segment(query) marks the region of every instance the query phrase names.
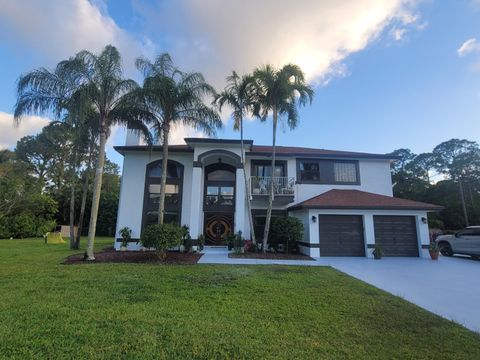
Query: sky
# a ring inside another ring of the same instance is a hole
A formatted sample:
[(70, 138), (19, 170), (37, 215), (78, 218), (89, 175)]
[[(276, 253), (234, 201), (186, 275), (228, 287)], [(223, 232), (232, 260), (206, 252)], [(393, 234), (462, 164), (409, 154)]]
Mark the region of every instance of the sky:
[[(108, 43), (117, 46), (122, 55), (125, 76), (141, 83), (141, 74), (134, 68), (134, 61), (139, 55), (152, 59), (160, 53), (168, 52), (179, 67), (186, 71), (200, 71), (218, 91), (225, 86), (224, 78), (233, 70), (242, 73), (251, 72), (255, 67), (268, 63), (278, 67), (290, 62), (301, 66), (315, 91), (313, 104), (300, 109), (298, 126), (294, 131), (280, 125), (277, 144), (341, 150), (387, 153), (399, 148), (409, 148), (416, 153), (431, 151), (435, 145), (452, 138), (463, 138), (480, 141), (480, 0), (299, 0), (295, 1), (267, 0), (260, 2), (253, 0), (90, 0), (0, 0), (0, 148), (14, 148), (17, 140), (23, 136), (38, 133), (52, 118), (47, 114), (25, 117), (17, 128), (13, 126), (13, 111), (16, 99), (16, 81), (21, 74), (40, 67), (54, 68), (55, 64), (83, 49), (98, 52)], [(256, 144), (271, 144), (271, 122), (261, 123), (257, 120), (249, 120), (245, 126), (245, 137), (254, 140)], [(125, 144), (125, 129), (115, 127), (107, 145), (107, 155), (121, 165), (122, 157), (113, 150), (113, 146)], [(239, 138), (226, 111), (222, 115), (225, 127), (216, 134), (220, 138)], [(185, 136), (203, 136), (194, 130), (181, 127), (176, 129), (170, 141), (180, 144)]]

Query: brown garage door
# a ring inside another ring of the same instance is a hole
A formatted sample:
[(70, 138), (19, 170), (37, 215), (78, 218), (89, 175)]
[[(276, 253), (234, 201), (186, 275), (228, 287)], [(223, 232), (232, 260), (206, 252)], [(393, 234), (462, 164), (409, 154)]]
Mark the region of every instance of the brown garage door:
[(419, 257), (415, 219), (415, 217), (411, 216), (374, 216), (375, 239), (376, 243), (380, 245), (384, 256), (390, 256)]
[(320, 253), (321, 256), (365, 256), (364, 236), (363, 225), (363, 220), (362, 216), (339, 215), (319, 215)]

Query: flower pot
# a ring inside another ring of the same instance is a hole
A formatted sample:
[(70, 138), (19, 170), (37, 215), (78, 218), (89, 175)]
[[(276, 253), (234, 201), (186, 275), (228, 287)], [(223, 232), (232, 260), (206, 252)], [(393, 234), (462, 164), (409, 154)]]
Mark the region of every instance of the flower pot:
[(429, 253), (432, 260), (438, 260), (439, 255), (439, 251), (429, 250)]

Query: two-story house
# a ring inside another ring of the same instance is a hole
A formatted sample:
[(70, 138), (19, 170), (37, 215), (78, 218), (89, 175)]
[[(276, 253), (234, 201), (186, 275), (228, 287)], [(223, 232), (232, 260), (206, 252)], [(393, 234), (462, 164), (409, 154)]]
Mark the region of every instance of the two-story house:
[[(388, 155), (306, 148), (277, 146), (275, 168), (271, 168), (271, 146), (256, 145), (250, 140), (245, 141), (246, 169), (242, 167), (240, 141), (227, 139), (185, 138), (186, 145), (170, 145), (167, 172), (165, 221), (189, 226), (193, 241), (201, 234), (205, 235), (207, 245), (221, 245), (225, 236), (230, 232), (242, 231), (243, 236), (249, 240), (252, 231), (261, 239), (265, 222), (269, 188), (273, 181), (274, 195), (273, 216), (295, 216), (304, 224), (304, 238), (300, 244), (300, 251), (311, 256), (370, 256), (375, 244), (380, 244), (385, 256), (420, 256), (429, 243), (427, 212), (441, 210), (439, 206), (392, 197), (390, 162), (395, 159)], [(138, 144), (138, 139), (129, 132), (126, 145), (114, 147), (124, 158), (116, 234), (124, 226), (131, 228), (133, 241), (128, 248), (134, 250), (140, 246), (137, 242), (146, 225), (157, 223), (160, 186), (162, 146), (150, 147)], [(245, 202), (248, 196), (251, 200), (254, 229), (250, 229)], [(243, 170), (249, 179), (249, 187), (246, 195)], [(118, 237), (115, 246), (120, 248)]]

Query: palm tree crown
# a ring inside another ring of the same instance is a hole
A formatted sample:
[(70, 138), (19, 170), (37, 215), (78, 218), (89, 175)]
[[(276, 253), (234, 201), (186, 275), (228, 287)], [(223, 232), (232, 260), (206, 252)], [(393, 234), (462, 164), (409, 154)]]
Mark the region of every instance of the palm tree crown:
[(298, 120), (298, 115), (297, 106), (303, 106), (313, 101), (314, 91), (310, 86), (305, 83), (305, 77), (303, 72), (299, 66), (292, 64), (288, 64), (277, 70), (270, 65), (266, 65), (255, 70), (253, 74), (255, 81), (258, 106), (255, 114), (265, 121), (270, 112), (276, 112), (281, 116), (286, 116), (287, 124), (291, 129), (295, 128)]
[[(161, 140), (163, 146), (162, 169), (166, 169), (168, 158), (168, 139), (172, 125), (181, 124), (201, 131), (208, 135), (215, 135), (217, 128), (221, 128), (222, 124), (219, 114), (216, 110), (206, 105), (203, 101), (205, 97), (215, 95), (215, 90), (205, 80), (202, 74), (197, 72), (186, 73), (179, 70), (174, 66), (171, 57), (167, 54), (160, 54), (153, 63), (143, 58), (137, 59), (136, 63), (137, 67), (145, 76), (143, 87), (140, 93), (155, 120), (152, 124), (152, 129), (157, 139)], [(166, 171), (162, 171), (161, 190), (159, 202), (159, 223), (163, 223), (166, 177)]]

